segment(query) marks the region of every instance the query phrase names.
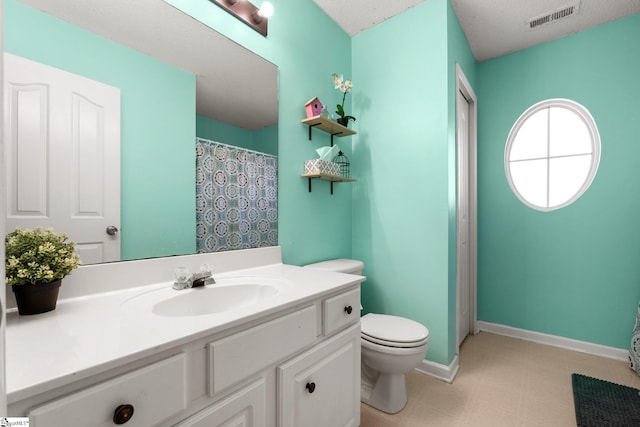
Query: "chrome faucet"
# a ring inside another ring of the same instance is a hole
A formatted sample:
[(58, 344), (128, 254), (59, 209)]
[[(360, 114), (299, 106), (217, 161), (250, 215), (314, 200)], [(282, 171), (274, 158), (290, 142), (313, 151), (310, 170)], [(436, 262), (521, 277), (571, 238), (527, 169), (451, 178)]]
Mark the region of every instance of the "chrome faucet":
[(212, 269), (209, 265), (205, 264), (200, 267), (200, 272), (189, 274), (188, 268), (182, 267), (175, 268), (174, 274), (176, 279), (173, 285), (173, 289), (180, 290), (196, 287), (201, 287), (207, 285), (215, 284), (215, 281), (212, 275)]
[(215, 281), (210, 270), (205, 270), (207, 271), (202, 271), (198, 273), (194, 273), (191, 277), (191, 283), (192, 283), (191, 287), (198, 287), (213, 284), (215, 284)]

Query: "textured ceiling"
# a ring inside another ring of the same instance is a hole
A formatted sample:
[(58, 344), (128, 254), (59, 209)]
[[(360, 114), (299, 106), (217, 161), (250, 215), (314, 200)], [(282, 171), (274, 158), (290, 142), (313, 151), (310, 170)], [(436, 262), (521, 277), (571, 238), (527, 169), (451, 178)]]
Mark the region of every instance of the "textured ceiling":
[[(476, 60), (481, 61), (519, 50), (614, 20), (629, 15), (640, 13), (640, 0), (450, 0), (465, 33)], [(354, 35), (371, 27), (426, 0), (312, 0), (322, 9), (348, 34)], [(525, 25), (529, 19), (572, 5), (578, 3), (578, 12), (570, 16), (530, 30)]]
[(322, 9), (348, 34), (352, 36), (360, 32), (370, 28), (426, 0), (312, 0)]

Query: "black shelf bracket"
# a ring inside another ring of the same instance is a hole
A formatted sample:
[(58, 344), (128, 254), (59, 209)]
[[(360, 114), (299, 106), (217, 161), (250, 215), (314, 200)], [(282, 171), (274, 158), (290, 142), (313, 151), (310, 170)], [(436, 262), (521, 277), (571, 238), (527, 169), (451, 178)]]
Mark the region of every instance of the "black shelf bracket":
[(340, 135), (344, 132), (339, 132), (337, 133), (332, 133), (331, 136), (331, 147), (333, 147), (334, 143), (334, 136)]
[(309, 130), (309, 139), (311, 142), (312, 138), (312, 128), (316, 126), (320, 125), (320, 123), (316, 123), (314, 124), (310, 124), (309, 127), (308, 132)]
[[(310, 124), (308, 125), (309, 139), (311, 142), (312, 138), (312, 128), (320, 125), (322, 123), (313, 123), (315, 124)], [(344, 132), (340, 131), (342, 132), (331, 133), (331, 146), (335, 145), (334, 144), (333, 140), (334, 136), (337, 136), (343, 134)]]
[[(311, 192), (312, 192), (312, 179), (315, 179), (313, 178), (308, 178), (308, 191)], [(333, 187), (334, 181), (330, 181), (330, 194), (333, 195)]]

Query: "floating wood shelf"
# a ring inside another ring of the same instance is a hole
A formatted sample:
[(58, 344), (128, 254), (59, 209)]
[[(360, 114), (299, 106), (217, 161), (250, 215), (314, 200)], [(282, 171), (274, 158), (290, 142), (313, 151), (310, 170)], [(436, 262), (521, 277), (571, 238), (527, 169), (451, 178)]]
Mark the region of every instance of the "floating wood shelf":
[(302, 119), (301, 122), (309, 126), (309, 140), (312, 140), (312, 128), (317, 128), (331, 135), (331, 144), (333, 145), (333, 136), (342, 137), (353, 135), (358, 133), (357, 132), (334, 121), (324, 117), (320, 116), (310, 117), (311, 118)]
[(355, 179), (341, 176), (328, 174), (324, 173), (303, 173), (302, 176), (307, 178), (314, 179), (318, 179), (331, 181), (336, 182), (351, 182), (356, 181)]
[(331, 182), (330, 191), (333, 195), (333, 182), (352, 182), (356, 181), (355, 179), (341, 176), (328, 174), (324, 173), (304, 173), (300, 176), (308, 178), (309, 192), (313, 191), (311, 183), (312, 179), (317, 179), (329, 181)]

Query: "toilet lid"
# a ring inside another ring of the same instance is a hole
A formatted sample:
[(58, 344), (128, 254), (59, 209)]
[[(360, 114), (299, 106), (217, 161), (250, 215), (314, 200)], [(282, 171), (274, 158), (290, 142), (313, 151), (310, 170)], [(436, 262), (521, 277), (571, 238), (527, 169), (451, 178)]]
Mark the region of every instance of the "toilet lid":
[(369, 313), (361, 318), (361, 332), (364, 338), (374, 342), (390, 345), (394, 343), (403, 344), (421, 344), (427, 340), (429, 336), (429, 331), (426, 327), (419, 323), (409, 319), (395, 316)]

